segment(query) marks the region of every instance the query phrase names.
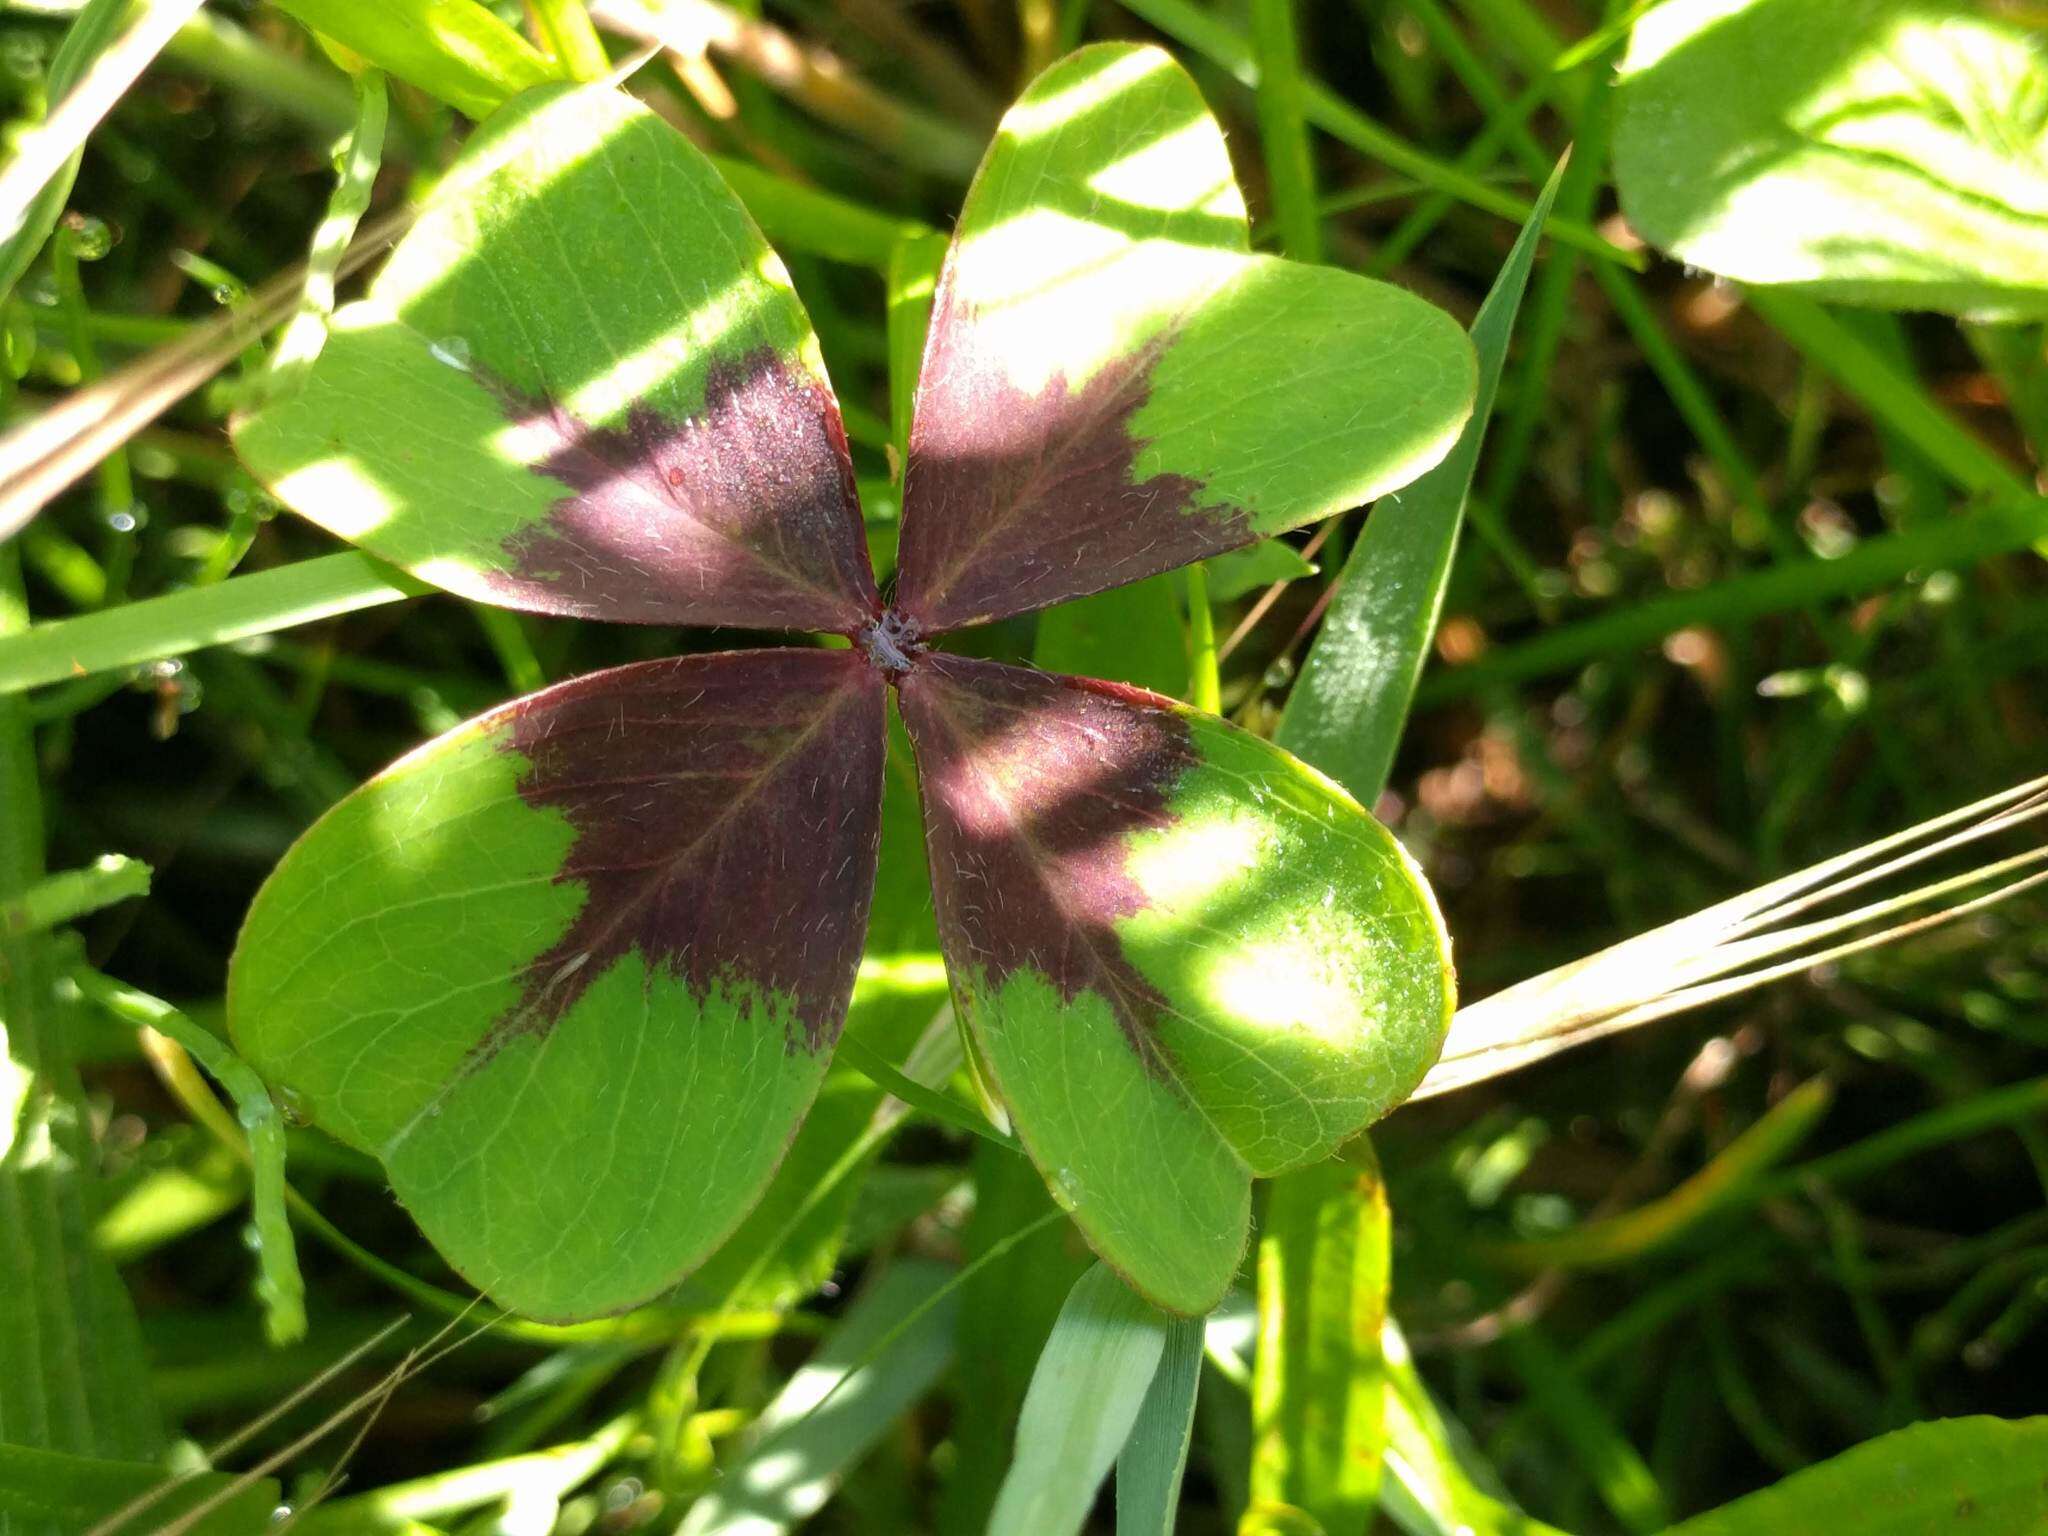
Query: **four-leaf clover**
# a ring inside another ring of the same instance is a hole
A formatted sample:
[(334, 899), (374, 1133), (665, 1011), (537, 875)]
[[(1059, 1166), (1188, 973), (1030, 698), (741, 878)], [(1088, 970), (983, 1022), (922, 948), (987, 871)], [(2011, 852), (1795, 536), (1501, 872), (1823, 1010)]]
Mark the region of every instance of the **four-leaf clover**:
[(1408, 1094), (1436, 1056), (1453, 1002), (1445, 937), (1425, 884), (1389, 834), (1338, 787), (1258, 737), (1145, 691), (942, 652), (937, 637), (1149, 576), (1353, 506), (1408, 482), (1447, 450), (1472, 406), (1474, 359), (1451, 317), (1395, 287), (1253, 253), (1222, 136), (1190, 79), (1157, 49), (1100, 45), (1055, 64), (1007, 114), (967, 199), (939, 285), (914, 409), (893, 602), (872, 577), (848, 446), (810, 327), (774, 254), (707, 161), (651, 112), (609, 88), (546, 88), (515, 100), (481, 129), (363, 301), (343, 310), (302, 385), (236, 426), (244, 460), (298, 512), (449, 591), (522, 610), (628, 622), (836, 632), (853, 643), (685, 656), (606, 670), (514, 700), (418, 749), (339, 804), (298, 842), (254, 902), (230, 975), (229, 1022), (240, 1049), (324, 1127), (381, 1159), (398, 1194), (452, 1264), (504, 1304), (549, 1319), (620, 1309), (666, 1289), (715, 1250), (759, 1198), (817, 1090), (848, 1010), (875, 878), (890, 688), (917, 758), (936, 916), (958, 1017), (976, 1070), (1088, 1242), (1149, 1298), (1188, 1313), (1216, 1303), (1242, 1257), (1252, 1179), (1318, 1159)]

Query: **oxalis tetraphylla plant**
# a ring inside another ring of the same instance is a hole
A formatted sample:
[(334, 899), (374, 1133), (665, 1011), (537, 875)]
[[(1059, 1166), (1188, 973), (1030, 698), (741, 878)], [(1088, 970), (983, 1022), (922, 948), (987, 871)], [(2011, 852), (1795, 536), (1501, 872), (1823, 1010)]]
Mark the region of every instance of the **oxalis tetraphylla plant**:
[(244, 460), (296, 510), (441, 587), (493, 604), (590, 619), (833, 633), (853, 642), (686, 656), (600, 672), (515, 700), (420, 748), (338, 805), (295, 846), (254, 902), (230, 976), (230, 1024), (242, 1051), (325, 1128), (380, 1157), (398, 1194), (453, 1264), (504, 1304), (549, 1319), (620, 1309), (669, 1287), (712, 1252), (758, 1200), (817, 1090), (849, 1007), (876, 871), (890, 687), (916, 754), (935, 909), (957, 1011), (976, 1067), (1087, 1240), (1147, 1297), (1187, 1313), (1217, 1302), (1242, 1256), (1252, 1179), (1320, 1159), (1411, 1091), (1438, 1055), (1453, 1001), (1446, 938), (1425, 883), (1388, 833), (1338, 787), (1261, 739), (1152, 693), (946, 653), (942, 636), (1150, 576), (1368, 500), (1439, 460), (1472, 408), (1473, 351), (1453, 319), (1396, 287), (1253, 254), (1222, 136), (1190, 79), (1158, 50), (1103, 45), (1054, 65), (1007, 114), (966, 201), (938, 287), (914, 410), (893, 601), (872, 577), (848, 449), (810, 327), (770, 249), (704, 158), (652, 114), (610, 88), (545, 89), (515, 100), (483, 127), (363, 301), (341, 312), (313, 365), (235, 430)]

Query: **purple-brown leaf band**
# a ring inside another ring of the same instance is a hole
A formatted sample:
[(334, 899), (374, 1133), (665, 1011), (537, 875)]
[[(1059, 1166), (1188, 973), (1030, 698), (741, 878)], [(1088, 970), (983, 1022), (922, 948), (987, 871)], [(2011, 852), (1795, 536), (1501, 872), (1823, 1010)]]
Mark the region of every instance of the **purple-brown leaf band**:
[(782, 1045), (811, 1052), (830, 1047), (842, 1026), (865, 934), (877, 858), (884, 741), (884, 682), (853, 650), (782, 649), (687, 657), (618, 668), (561, 685), (515, 703), (505, 748), (527, 760), (519, 791), (528, 805), (566, 817), (575, 839), (555, 879), (582, 885), (587, 897), (569, 929), (525, 970), (522, 1000), (495, 1037), (552, 1027), (591, 983), (628, 952), (638, 952), (649, 971), (681, 976), (700, 997), (715, 980), (791, 999), (802, 1034)]
[(765, 347), (710, 364), (702, 406), (685, 420), (636, 404), (622, 424), (599, 428), (574, 418), (559, 401), (525, 398), (497, 385), (524, 452), (536, 470), (569, 488), (547, 517), (507, 542), (505, 570), (493, 580), (506, 602), (596, 620), (851, 633), (880, 613), (842, 420), (829, 388), (809, 370)]
[(1111, 1000), (1135, 1052), (1156, 1071), (1165, 1065), (1152, 1023), (1165, 1005), (1157, 990), (1127, 961), (1115, 924), (1143, 909), (1146, 897), (1127, 871), (1126, 839), (1136, 830), (1168, 825), (1170, 793), (1198, 758), (1189, 729), (1169, 701), (1147, 692), (1101, 681), (1055, 676), (993, 662), (933, 653), (898, 682), (902, 713), (918, 756), (934, 894), (947, 963), (959, 978), (977, 976), (994, 988), (1019, 969), (1041, 973), (1064, 1000), (1091, 989)]
[(1135, 460), (1145, 444), (1131, 432), (1133, 418), (1147, 401), (1157, 346), (1106, 363), (1076, 392), (1057, 374), (1033, 394), (1016, 386), (969, 305), (957, 299), (953, 267), (957, 248), (942, 279), (919, 383), (906, 475), (896, 604), (928, 634), (1034, 610), (1137, 580), (1252, 542), (1257, 533), (1241, 511), (1198, 506), (1199, 481), (1171, 473), (1134, 481)]

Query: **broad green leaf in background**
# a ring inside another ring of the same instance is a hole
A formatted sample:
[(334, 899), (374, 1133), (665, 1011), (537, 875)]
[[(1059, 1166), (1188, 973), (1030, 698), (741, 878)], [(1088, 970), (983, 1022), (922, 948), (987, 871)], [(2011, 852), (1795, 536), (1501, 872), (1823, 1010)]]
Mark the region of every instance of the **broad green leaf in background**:
[(173, 1474), (146, 1463), (100, 1459), (0, 1444), (0, 1531), (52, 1530), (74, 1536), (135, 1505), (135, 1514), (106, 1526), (110, 1536), (136, 1536), (157, 1531), (204, 1505), (213, 1506), (187, 1529), (195, 1536), (261, 1536), (278, 1504), (279, 1488), (275, 1480), (256, 1478), (230, 1494), (235, 1479), (224, 1473), (205, 1473), (177, 1480), (177, 1486), (158, 1494)]
[(1125, 1444), (1162, 1359), (1173, 1322), (1128, 1289), (1106, 1265), (1097, 1264), (1074, 1285), (1041, 1354), (1021, 1414), (1014, 1457), (995, 1506), (986, 1536), (1077, 1536), (1103, 1480)]
[(925, 631), (945, 630), (1053, 604), (1174, 568), (1343, 509), (1411, 480), (1447, 451), (1471, 407), (1475, 368), (1469, 344), (1443, 311), (1402, 290), (1348, 273), (1250, 253), (1245, 211), (1219, 128), (1189, 76), (1161, 50), (1110, 43), (1078, 50), (1040, 76), (1005, 117), (964, 205), (934, 307), (911, 435), (897, 603)]
[(1246, 1242), (1251, 1180), (1317, 1161), (1405, 1097), (1437, 1055), (1453, 1002), (1446, 938), (1426, 885), (1390, 834), (1336, 785), (1255, 736), (1152, 694), (933, 653), (901, 681), (899, 697), (920, 762), (940, 931), (959, 1013), (1027, 1148), (1096, 1251), (1151, 1300), (1184, 1314), (1207, 1311), (1231, 1282)]
[(520, 699), (429, 743), (351, 795), (306, 833), (259, 893), (236, 951), (229, 987), (229, 1025), (243, 1054), (329, 1131), (381, 1158), (400, 1197), (456, 1268), (507, 1305), (544, 1319), (615, 1310), (661, 1291), (709, 1254), (759, 1198), (817, 1089), (846, 1013), (873, 887), (882, 765), (883, 687), (854, 651), (779, 650), (651, 662), (595, 675)]
[(653, 113), (616, 91), (554, 86), (525, 96), (480, 130), (362, 301), (344, 308), (300, 388), (237, 424), (235, 443), (246, 463), (295, 511), (418, 576), (473, 599), (539, 611), (608, 620), (852, 631), (876, 608), (844, 434), (813, 335), (778, 259), (706, 159)]
[(1253, 1380), (1254, 1445), (1248, 1530), (1262, 1530), (1262, 1512), (1300, 1511), (1328, 1533), (1363, 1530), (1377, 1508), (1386, 1382), (1380, 1340), (1386, 1320), (1390, 1261), (1390, 1220), (1384, 1187), (1369, 1147), (1362, 1137), (1345, 1157), (1283, 1175), (1266, 1189), (1258, 1254), (1259, 1333)]
[(1851, 1528), (1860, 1536), (2031, 1536), (2048, 1529), (2048, 1416), (2016, 1420), (1970, 1417), (1919, 1423), (1858, 1445), (1826, 1462), (1795, 1473), (1776, 1484), (1672, 1528), (1668, 1536), (1832, 1536)]
[(1469, 492), (1515, 322), (1543, 227), (1564, 171), (1561, 164), (1551, 177), (1475, 318), (1471, 333), (1479, 361), (1478, 399), (1472, 416), (1446, 459), (1407, 488), (1379, 501), (1365, 524), (1275, 733), (1275, 742), (1334, 776), (1366, 805), (1376, 800), (1384, 786), (1439, 618)]
[(2037, 26), (1973, 0), (1667, 0), (1637, 21), (1621, 69), (1612, 161), (1624, 213), (1638, 233), (1679, 260), (1746, 283), (1800, 285), (1827, 299), (1995, 318), (2048, 315), (2048, 54)]
[(559, 70), (523, 37), (476, 0), (274, 0), (278, 7), (335, 43), (479, 120), (517, 93), (559, 77)]

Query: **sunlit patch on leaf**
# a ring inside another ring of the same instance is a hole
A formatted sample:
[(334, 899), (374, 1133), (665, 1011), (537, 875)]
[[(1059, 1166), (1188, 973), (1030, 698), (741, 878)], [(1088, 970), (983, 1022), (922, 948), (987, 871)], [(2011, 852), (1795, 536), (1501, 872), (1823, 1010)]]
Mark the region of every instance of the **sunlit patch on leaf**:
[(1250, 1180), (1319, 1158), (1403, 1098), (1436, 1058), (1452, 1005), (1445, 938), (1424, 884), (1391, 836), (1334, 785), (1253, 736), (1139, 690), (933, 655), (901, 684), (905, 718), (919, 751), (937, 912), (959, 1008), (1028, 1148), (1099, 1251), (1156, 1301), (1189, 1312), (1206, 1309), (1227, 1285), (1242, 1252)]
[(383, 1158), (399, 1195), (455, 1265), (507, 1304), (545, 1318), (616, 1309), (662, 1289), (709, 1252), (757, 1199), (816, 1090), (847, 1009), (873, 884), (881, 782), (882, 684), (851, 652), (793, 650), (685, 658), (604, 672), (518, 701), (420, 749), (343, 802), (302, 839), (257, 897), (231, 973), (230, 1025), (241, 1048), (271, 1079), (295, 1091), (317, 1123)]

